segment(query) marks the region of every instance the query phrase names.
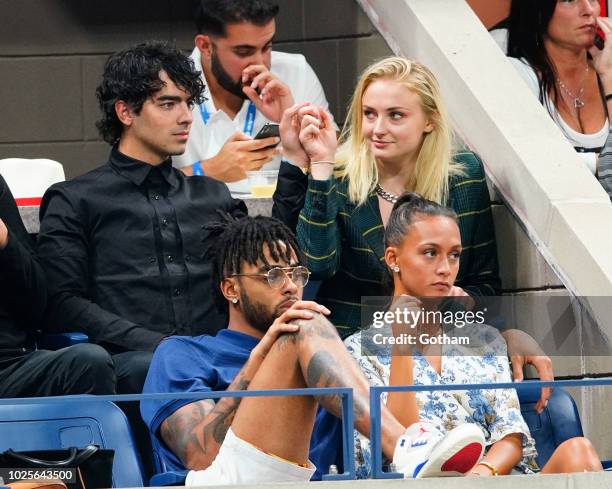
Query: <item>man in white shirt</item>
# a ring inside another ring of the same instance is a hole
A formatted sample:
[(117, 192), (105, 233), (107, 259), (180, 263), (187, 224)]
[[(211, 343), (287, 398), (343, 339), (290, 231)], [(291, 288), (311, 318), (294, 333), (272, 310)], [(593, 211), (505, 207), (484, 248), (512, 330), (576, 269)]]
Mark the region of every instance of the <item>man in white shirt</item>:
[(279, 9), (273, 0), (201, 0), (196, 18), (199, 33), (195, 38), (195, 48), (191, 56), (197, 68), (202, 70), (207, 100), (202, 104), (194, 107), (194, 119), (185, 154), (173, 158), (174, 165), (189, 175), (206, 175), (227, 183), (233, 193), (249, 193), (246, 177), (247, 170), (278, 169), (280, 162), (279, 149), (270, 146), (278, 144), (278, 138), (252, 139), (266, 122), (278, 123), (283, 112), (297, 102), (307, 101), (316, 106), (328, 106), (322, 87), (316, 75), (303, 56), (272, 51), (272, 42), (276, 31), (275, 18)]

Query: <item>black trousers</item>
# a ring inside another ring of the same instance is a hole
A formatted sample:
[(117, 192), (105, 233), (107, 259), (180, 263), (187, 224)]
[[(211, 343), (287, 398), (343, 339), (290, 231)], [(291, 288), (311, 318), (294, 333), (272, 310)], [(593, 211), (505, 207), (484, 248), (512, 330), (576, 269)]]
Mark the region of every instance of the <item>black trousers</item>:
[(115, 368), (111, 357), (106, 350), (95, 344), (79, 344), (55, 351), (39, 350), (29, 353), (18, 359), (0, 371), (0, 397), (30, 397), (78, 394), (116, 394), (116, 381)]
[[(152, 357), (152, 353), (139, 351), (129, 351), (112, 355), (117, 377), (117, 394), (141, 393)], [(135, 442), (139, 452), (146, 480), (155, 474), (152, 450), (148, 428), (142, 419), (140, 412), (139, 402), (122, 402), (118, 404), (127, 416), (131, 426)]]

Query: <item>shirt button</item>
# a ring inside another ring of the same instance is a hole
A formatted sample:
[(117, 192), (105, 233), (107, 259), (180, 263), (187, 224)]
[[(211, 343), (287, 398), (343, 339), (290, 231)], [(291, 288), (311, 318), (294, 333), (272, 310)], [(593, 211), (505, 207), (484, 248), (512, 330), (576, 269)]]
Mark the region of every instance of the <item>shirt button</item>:
[(182, 291), (180, 291), (182, 290), (177, 288), (174, 292), (175, 296), (180, 296)]
[(161, 199), (160, 198), (160, 196), (158, 195), (154, 195), (154, 199), (157, 200)]
[(173, 256), (172, 255), (168, 255), (167, 259), (168, 259), (169, 262), (173, 262), (174, 260)]

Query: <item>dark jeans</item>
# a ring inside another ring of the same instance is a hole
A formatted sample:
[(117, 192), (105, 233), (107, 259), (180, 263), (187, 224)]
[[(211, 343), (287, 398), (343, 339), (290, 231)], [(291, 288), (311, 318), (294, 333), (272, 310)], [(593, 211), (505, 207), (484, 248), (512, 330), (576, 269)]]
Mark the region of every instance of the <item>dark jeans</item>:
[(0, 397), (26, 397), (51, 396), (75, 394), (115, 394), (116, 379), (114, 366), (110, 356), (101, 346), (90, 344), (79, 344), (55, 351), (39, 350), (27, 354), (0, 371)]
[(148, 370), (152, 357), (152, 353), (140, 351), (129, 351), (121, 353), (112, 354), (112, 360), (115, 366), (115, 370), (117, 379), (117, 394), (128, 394), (141, 393), (143, 388)]
[[(112, 355), (117, 377), (117, 394), (124, 394), (141, 393), (142, 391), (152, 356), (150, 352), (130, 351)], [(140, 414), (139, 402), (122, 402), (118, 404), (127, 416), (131, 426), (136, 445), (140, 454), (145, 476), (145, 481), (155, 473), (153, 459), (152, 448), (148, 428), (145, 424)]]

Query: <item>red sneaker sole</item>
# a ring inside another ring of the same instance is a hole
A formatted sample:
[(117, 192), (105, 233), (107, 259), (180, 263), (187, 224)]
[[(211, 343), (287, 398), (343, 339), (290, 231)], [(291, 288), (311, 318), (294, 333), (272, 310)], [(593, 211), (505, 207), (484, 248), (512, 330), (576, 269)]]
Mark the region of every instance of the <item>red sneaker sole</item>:
[(466, 473), (477, 463), (482, 451), (482, 444), (474, 442), (464, 447), (447, 460), (441, 467), (441, 471), (445, 472), (448, 471), (454, 471), (462, 473)]

